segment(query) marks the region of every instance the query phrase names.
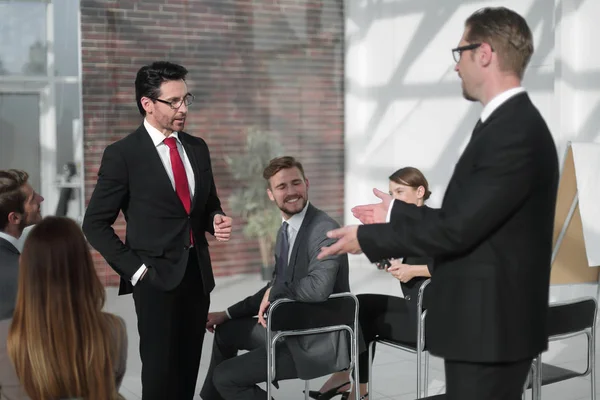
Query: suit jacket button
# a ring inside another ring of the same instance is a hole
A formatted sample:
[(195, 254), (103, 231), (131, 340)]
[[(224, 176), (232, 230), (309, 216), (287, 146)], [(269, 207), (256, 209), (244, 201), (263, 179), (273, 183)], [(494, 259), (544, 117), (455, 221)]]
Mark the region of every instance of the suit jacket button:
[(189, 248), (189, 246), (184, 246), (184, 250), (188, 250)]
[(409, 295), (405, 296), (405, 300), (408, 301), (412, 300), (411, 299), (411, 297), (412, 296)]

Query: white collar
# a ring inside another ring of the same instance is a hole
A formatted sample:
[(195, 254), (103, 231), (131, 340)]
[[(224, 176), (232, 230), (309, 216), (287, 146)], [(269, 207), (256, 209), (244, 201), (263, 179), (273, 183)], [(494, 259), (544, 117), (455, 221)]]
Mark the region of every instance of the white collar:
[(19, 251), (19, 247), (18, 244), (19, 240), (16, 238), (4, 232), (0, 231), (0, 238), (1, 238), (7, 241), (11, 244)]
[[(161, 132), (150, 124), (145, 118), (143, 123), (155, 146), (156, 147), (163, 143), (165, 138), (167, 138)], [(180, 141), (178, 137), (178, 132), (173, 132), (173, 133), (168, 136), (170, 137), (174, 137), (179, 143)]]
[(301, 212), (298, 213), (294, 215), (286, 221), (283, 218), (283, 222), (287, 222), (289, 226), (297, 232), (298, 232), (302, 224), (308, 208), (309, 203), (307, 200), (307, 203)]
[(525, 88), (521, 87), (516, 87), (505, 91), (495, 96), (482, 110), (480, 119), (482, 123), (486, 121), (489, 117), (496, 109), (510, 98), (520, 93), (525, 92)]

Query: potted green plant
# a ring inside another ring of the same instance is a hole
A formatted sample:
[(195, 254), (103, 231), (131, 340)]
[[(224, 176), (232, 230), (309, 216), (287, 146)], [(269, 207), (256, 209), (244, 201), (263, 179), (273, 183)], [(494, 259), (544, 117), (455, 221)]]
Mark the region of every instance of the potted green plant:
[(262, 175), (264, 168), (272, 158), (282, 154), (282, 148), (273, 135), (256, 127), (252, 127), (248, 129), (244, 153), (233, 156), (226, 156), (225, 160), (234, 179), (238, 181), (240, 185), (229, 198), (229, 205), (233, 213), (245, 219), (247, 223), (243, 230), (244, 235), (249, 238), (257, 239), (262, 263), (261, 268), (262, 279), (267, 280), (271, 279), (274, 266), (274, 247), (277, 232), (281, 223), (281, 215), (278, 208), (271, 202), (266, 193), (267, 185)]

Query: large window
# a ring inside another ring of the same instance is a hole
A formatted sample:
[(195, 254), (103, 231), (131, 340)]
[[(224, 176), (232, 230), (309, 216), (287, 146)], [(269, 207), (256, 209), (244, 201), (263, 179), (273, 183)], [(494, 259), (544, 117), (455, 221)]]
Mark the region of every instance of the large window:
[[(82, 180), (78, 178), (83, 169), (83, 151), (81, 115), (81, 97), (79, 52), (79, 0), (0, 0), (0, 102), (0, 169), (17, 168), (26, 170), (31, 175), (31, 182), (46, 199), (42, 206), (43, 215), (55, 214), (58, 210), (60, 195), (65, 186), (71, 186), (74, 194), (67, 202), (68, 215), (77, 219), (81, 218), (83, 210)], [(72, 164), (77, 174), (69, 178), (69, 183), (62, 178), (66, 164)]]

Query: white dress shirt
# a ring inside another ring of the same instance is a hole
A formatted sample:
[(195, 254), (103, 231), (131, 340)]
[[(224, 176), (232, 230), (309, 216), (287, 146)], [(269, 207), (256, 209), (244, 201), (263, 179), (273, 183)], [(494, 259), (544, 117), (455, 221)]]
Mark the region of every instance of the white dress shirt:
[(1, 238), (7, 241), (11, 244), (20, 252), (21, 250), (19, 244), (19, 240), (16, 238), (4, 232), (0, 231), (0, 238)]
[[(512, 97), (520, 93), (525, 92), (525, 88), (521, 87), (516, 87), (507, 90), (497, 95), (491, 100), (488, 103), (483, 109), (481, 113), (480, 119), (483, 124), (495, 110), (505, 102)], [(388, 211), (386, 218), (386, 222), (390, 222), (392, 209), (394, 204), (394, 199), (392, 199)]]
[[(153, 127), (145, 118), (143, 124), (151, 138), (173, 187), (175, 191), (175, 184), (170, 155), (170, 148), (163, 142), (166, 138), (159, 130)], [(190, 195), (193, 199), (195, 187), (195, 179), (193, 170), (189, 159), (182, 145), (177, 132), (173, 132), (168, 136), (176, 138), (177, 148), (185, 169), (189, 185)], [(147, 268), (144, 263), (133, 276), (131, 280), (132, 285), (136, 284), (144, 272)]]
[[(282, 223), (287, 221), (288, 225), (287, 229), (288, 235), (289, 248), (288, 251), (288, 265), (290, 260), (290, 259), (296, 238), (299, 231), (301, 227), (306, 214), (309, 202), (308, 201), (302, 211), (294, 215), (286, 221), (285, 218), (282, 218)], [(229, 319), (232, 319), (227, 308), (225, 311)]]
[(525, 88), (521, 87), (516, 87), (505, 91), (497, 95), (491, 100), (488, 103), (482, 110), (480, 118), (482, 123), (486, 121), (487, 119), (496, 109), (510, 98), (520, 93), (525, 92)]
[(288, 251), (288, 265), (290, 260), (290, 259), (296, 238), (303, 221), (306, 214), (309, 202), (308, 201), (302, 211), (294, 215), (286, 221), (283, 218), (282, 223), (287, 221), (288, 225), (287, 229), (288, 235), (289, 248)]

